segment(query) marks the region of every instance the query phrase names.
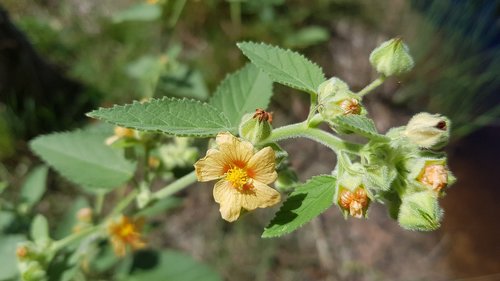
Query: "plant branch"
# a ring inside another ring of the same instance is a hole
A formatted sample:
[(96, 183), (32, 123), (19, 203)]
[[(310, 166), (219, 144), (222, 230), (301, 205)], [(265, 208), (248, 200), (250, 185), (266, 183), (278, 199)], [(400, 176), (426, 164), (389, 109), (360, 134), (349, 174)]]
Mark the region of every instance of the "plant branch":
[(353, 153), (358, 154), (362, 147), (362, 145), (357, 144), (345, 141), (329, 133), (319, 129), (313, 128), (308, 127), (305, 122), (281, 127), (273, 130), (271, 135), (260, 143), (269, 143), (291, 138), (302, 137), (310, 139), (318, 142), (328, 147), (337, 153), (341, 151), (345, 151)]
[(372, 82), (360, 91), (357, 94), (361, 97), (362, 97), (370, 92), (379, 86), (385, 81), (386, 77), (382, 75), (381, 76)]
[(152, 195), (152, 199), (161, 199), (169, 196), (185, 188), (195, 182), (196, 182), (196, 178), (195, 171), (192, 171), (192, 172), (176, 180), (170, 184), (157, 191)]

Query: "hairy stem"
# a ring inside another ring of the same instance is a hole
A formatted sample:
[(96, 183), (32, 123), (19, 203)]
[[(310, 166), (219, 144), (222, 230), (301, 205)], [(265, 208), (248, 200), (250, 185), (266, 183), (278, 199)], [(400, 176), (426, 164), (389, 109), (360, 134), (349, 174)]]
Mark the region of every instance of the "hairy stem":
[(194, 171), (176, 180), (170, 184), (157, 191), (153, 194), (152, 198), (157, 199), (161, 199), (169, 196), (185, 188), (196, 181), (196, 176)]
[(262, 141), (262, 143), (269, 143), (291, 138), (302, 137), (310, 139), (318, 142), (328, 147), (337, 153), (341, 151), (351, 152), (357, 154), (363, 146), (358, 144), (348, 142), (341, 139), (329, 133), (319, 129), (307, 127), (307, 123), (303, 122), (274, 129), (269, 137)]
[(74, 233), (60, 240), (54, 242), (53, 246), (52, 244), (52, 249), (56, 252), (64, 248), (69, 245), (78, 241), (86, 236), (96, 232), (101, 229), (102, 225), (99, 225), (91, 227), (81, 230), (80, 232)]
[(370, 92), (379, 86), (385, 81), (386, 77), (382, 75), (381, 76), (372, 82), (360, 91), (357, 94), (361, 97), (362, 97)]

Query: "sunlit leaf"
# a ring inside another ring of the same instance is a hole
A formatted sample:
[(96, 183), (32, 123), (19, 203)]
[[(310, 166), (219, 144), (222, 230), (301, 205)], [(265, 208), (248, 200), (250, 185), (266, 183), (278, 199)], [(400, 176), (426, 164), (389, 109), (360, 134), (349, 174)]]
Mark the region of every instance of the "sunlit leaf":
[(88, 113), (88, 116), (106, 121), (121, 126), (146, 131), (156, 131), (179, 136), (209, 137), (213, 136), (222, 131), (233, 131), (236, 129), (231, 124), (225, 115), (216, 108), (206, 103), (187, 99), (165, 98), (161, 99), (154, 99), (143, 103), (135, 102), (131, 104), (121, 106), (117, 105), (111, 108), (101, 108)]
[(105, 140), (108, 135), (100, 133), (94, 133), (87, 131), (76, 130), (72, 132), (56, 133), (35, 138), (30, 144), (33, 151), (60, 174), (72, 182), (80, 186), (91, 190), (110, 189), (121, 186), (134, 175), (136, 164), (124, 158), (122, 150), (113, 148), (105, 144)]
[(253, 64), (263, 71), (268, 74), (273, 81), (286, 85), (290, 87), (311, 93), (316, 93), (318, 86), (325, 81), (324, 75), (322, 70), (317, 64), (313, 63), (300, 54), (292, 51), (261, 43), (245, 42), (237, 44), (245, 56), (247, 56)]
[(331, 176), (324, 175), (314, 177), (304, 184), (297, 187), (290, 195), (284, 203), (273, 219), (263, 232), (262, 237), (267, 238), (281, 236), (285, 234), (291, 233), (322, 213), (333, 204), (333, 198), (335, 190), (336, 178)]
[(241, 119), (244, 114), (253, 112), (258, 108), (266, 109), (272, 95), (272, 82), (265, 73), (261, 72), (253, 64), (249, 64), (240, 70), (227, 76), (218, 87), (214, 95), (210, 100), (209, 103), (223, 112), (228, 118), (232, 126), (236, 127), (240, 123)]

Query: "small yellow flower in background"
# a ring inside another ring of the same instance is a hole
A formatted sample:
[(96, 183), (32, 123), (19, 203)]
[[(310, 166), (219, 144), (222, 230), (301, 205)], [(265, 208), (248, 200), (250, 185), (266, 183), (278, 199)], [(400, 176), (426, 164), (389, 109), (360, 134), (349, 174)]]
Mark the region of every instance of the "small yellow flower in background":
[(276, 181), (277, 175), (275, 168), (275, 154), (272, 148), (267, 147), (255, 153), (253, 145), (249, 142), (241, 140), (237, 138), (229, 133), (221, 133), (216, 136), (217, 149), (209, 149), (205, 157), (195, 163), (195, 171), (198, 181), (204, 182), (214, 180), (220, 180), (215, 184), (213, 195), (216, 202), (220, 204), (220, 211), (223, 219), (230, 222), (235, 221), (239, 216), (242, 208), (249, 211), (258, 208), (263, 208), (275, 205), (280, 201), (280, 193), (267, 185)]
[(118, 221), (111, 222), (108, 227), (108, 231), (112, 245), (116, 255), (120, 257), (125, 256), (126, 252), (127, 244), (134, 250), (145, 248), (146, 244), (142, 237), (141, 232), (144, 222), (143, 218), (136, 219), (132, 219), (125, 216), (121, 216)]
[(151, 5), (157, 4), (158, 2), (158, 0), (146, 0), (147, 3)]
[(105, 143), (108, 145), (110, 145), (117, 141), (121, 139), (126, 138), (132, 139), (133, 138), (137, 138), (136, 133), (137, 132), (133, 129), (126, 128), (118, 126), (117, 125), (114, 129), (114, 135), (106, 139)]

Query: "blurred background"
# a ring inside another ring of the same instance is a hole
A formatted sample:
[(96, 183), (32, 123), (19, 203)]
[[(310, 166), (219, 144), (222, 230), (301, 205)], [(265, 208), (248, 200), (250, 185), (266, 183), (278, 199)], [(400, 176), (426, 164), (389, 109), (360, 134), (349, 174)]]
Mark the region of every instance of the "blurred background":
[[(236, 47), (238, 41), (262, 41), (299, 51), (323, 67), (327, 77), (336, 76), (349, 83), (353, 90), (361, 89), (376, 77), (368, 61), (369, 54), (379, 43), (396, 36), (402, 37), (410, 48), (416, 66), (410, 74), (388, 81), (367, 98), (366, 106), (381, 132), (405, 124), (413, 114), (422, 111), (445, 114), (453, 121), (452, 141), (448, 148), (450, 168), (459, 180), (442, 200), (445, 216), (441, 230), (427, 233), (405, 231), (389, 218), (384, 207), (374, 204), (369, 213), (370, 220), (344, 219), (336, 208), (331, 208), (320, 217), (291, 235), (276, 239), (260, 239), (261, 231), (276, 210), (259, 211), (245, 216), (237, 223), (229, 224), (220, 219), (217, 205), (213, 202), (210, 185), (190, 187), (179, 195), (181, 199), (169, 212), (155, 217), (157, 224), (148, 235), (150, 245), (183, 251), (195, 259), (211, 267), (227, 280), (500, 280), (500, 214), (498, 174), (500, 165), (500, 1), (494, 0), (289, 0), (85, 0), (1, 0), (0, 11), (0, 184), (10, 188), (1, 195), (7, 200), (14, 200), (31, 166), (40, 161), (29, 152), (27, 142), (37, 135), (80, 127), (92, 122), (83, 114), (95, 108), (150, 97), (173, 96), (206, 100), (227, 73), (235, 71), (247, 61)], [(300, 180), (332, 171), (335, 155), (312, 141), (283, 142)], [(274, 127), (305, 119), (308, 111), (308, 97), (276, 84), (270, 111), (274, 112)], [(61, 219), (79, 190), (69, 184), (49, 179), (50, 185), (41, 202), (34, 207), (33, 213), (42, 212), (51, 220)], [(23, 220), (5, 223), (5, 214), (0, 213), (0, 229), (4, 235), (22, 232), (27, 227)], [(0, 280), (11, 280), (12, 276), (0, 273)]]

